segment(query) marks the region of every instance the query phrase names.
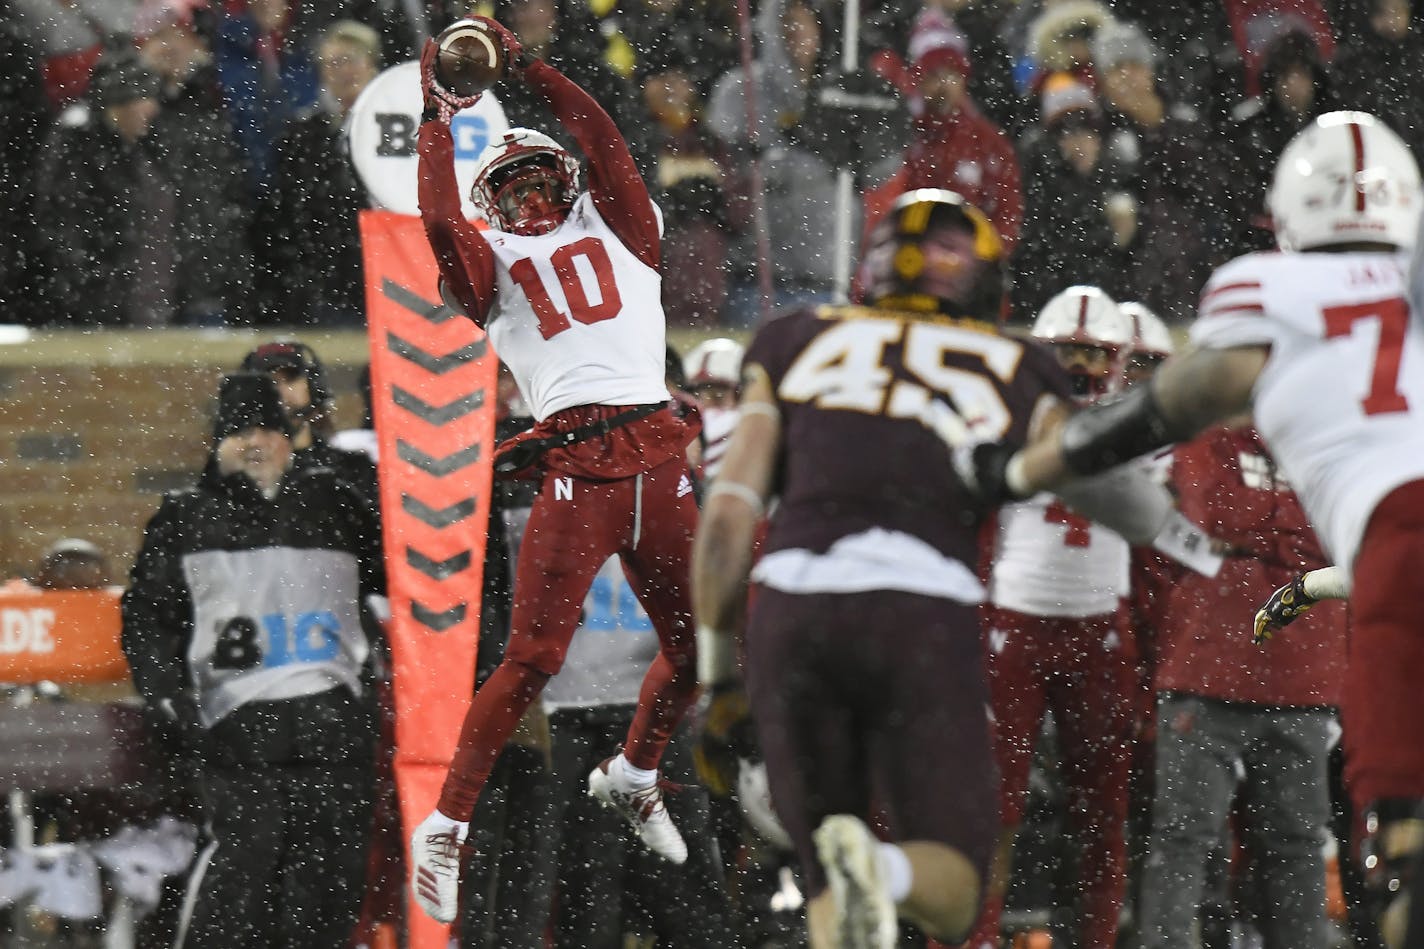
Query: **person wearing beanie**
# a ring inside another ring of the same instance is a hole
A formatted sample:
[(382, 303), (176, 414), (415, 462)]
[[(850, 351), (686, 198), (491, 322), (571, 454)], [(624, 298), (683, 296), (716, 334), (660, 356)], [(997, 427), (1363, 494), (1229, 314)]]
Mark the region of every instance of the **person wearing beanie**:
[(194, 763), (202, 788), (210, 835), (187, 884), (192, 916), (182, 924), (176, 944), (222, 949), (262, 945), (344, 945), (358, 916), (364, 890), (373, 789), (374, 708), (370, 637), (362, 622), (367, 597), (385, 590), (376, 512), (330, 469), (299, 470), (292, 466), (291, 428), (272, 380), (261, 372), (226, 375), (219, 386), (209, 463), (193, 487), (168, 494), (149, 522), (122, 601), (121, 642), (137, 689), (153, 715), (170, 724), (178, 738), (180, 758)]
[(1261, 93), (1240, 103), (1232, 110), (1228, 124), (1211, 141), (1207, 166), (1213, 193), (1210, 199), (1223, 217), (1217, 245), (1212, 248), (1211, 266), (1252, 251), (1273, 249), (1275, 245), (1265, 201), (1277, 158), (1294, 136), (1317, 116), (1339, 108), (1332, 77), (1316, 39), (1306, 32), (1292, 29), (1276, 37), (1264, 49), (1260, 74)]
[(266, 374), (273, 382), (280, 397), (280, 407), (290, 427), (294, 467), (301, 470), (323, 467), (332, 469), (359, 492), (368, 505), (379, 506), (376, 469), (370, 457), (363, 452), (334, 447), (329, 441), (335, 430), (335, 403), (325, 367), (311, 347), (296, 340), (279, 340), (261, 344), (246, 355), (240, 365), (241, 370)]
[(222, 476), (246, 475), (268, 499), (275, 496), (281, 480), (292, 465), (292, 430), (272, 381), (262, 374), (246, 372), (226, 376), (221, 383), (213, 436), (215, 448), (214, 459)]
[(1119, 21), (1104, 26), (1094, 37), (1094, 66), (1104, 112), (1105, 146), (1109, 163), (1119, 171), (1121, 190), (1114, 205), (1128, 220), (1115, 219), (1115, 243), (1121, 280), (1112, 290), (1120, 297), (1140, 300), (1172, 322), (1193, 316), (1198, 292), (1206, 276), (1208, 225), (1215, 213), (1205, 198), (1211, 191), (1204, 162), (1205, 144), (1196, 112), (1190, 107), (1166, 99), (1155, 75), (1158, 52), (1139, 26)]
[(1013, 309), (1027, 319), (1038, 312), (1051, 297), (1068, 285), (1085, 284), (1102, 287), (1110, 294), (1115, 291), (1112, 257), (1115, 236), (1108, 214), (1107, 199), (1117, 188), (1114, 172), (1104, 153), (1101, 110), (1091, 90), (1071, 74), (1056, 74), (1043, 81), (1041, 96), (1042, 120), (1022, 145), (1025, 195), (1024, 225), (1014, 254)]
[(1018, 158), (1006, 133), (980, 111), (967, 86), (973, 70), (965, 36), (950, 26), (917, 32), (912, 38), (909, 50), (911, 61), (913, 133), (902, 167), (883, 185), (866, 192), (865, 234), (869, 234), (884, 212), (901, 193), (922, 188), (940, 188), (955, 191), (989, 218), (1008, 251), (1013, 251), (1022, 224), (1023, 196)]

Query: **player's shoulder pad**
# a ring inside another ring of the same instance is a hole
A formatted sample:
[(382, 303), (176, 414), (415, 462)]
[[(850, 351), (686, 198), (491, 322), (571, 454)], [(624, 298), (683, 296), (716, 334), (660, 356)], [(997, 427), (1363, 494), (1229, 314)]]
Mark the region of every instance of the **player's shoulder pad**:
[(1279, 277), (1282, 267), (1290, 258), (1283, 254), (1272, 252), (1258, 252), (1239, 257), (1218, 268), (1211, 276), (1203, 288), (1199, 302), (1199, 316), (1204, 317), (1237, 314), (1262, 313), (1264, 296), (1270, 284)]

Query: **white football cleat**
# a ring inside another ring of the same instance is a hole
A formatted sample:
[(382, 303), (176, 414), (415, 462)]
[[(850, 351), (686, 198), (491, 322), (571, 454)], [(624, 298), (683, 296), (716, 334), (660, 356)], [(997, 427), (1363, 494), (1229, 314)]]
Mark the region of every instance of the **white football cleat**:
[(458, 912), (459, 877), (463, 836), (469, 827), (467, 823), (452, 820), (436, 810), (417, 827), (412, 835), (411, 850), (413, 861), (411, 876), (411, 889), (418, 903), (427, 914), (439, 922), (447, 924), (453, 922)]
[(662, 788), (657, 782), (648, 788), (635, 789), (620, 780), (621, 775), (609, 773), (615, 759), (611, 757), (602, 762), (590, 773), (588, 795), (621, 813), (647, 847), (674, 864), (683, 864), (687, 857), (687, 847), (681, 835), (668, 814), (664, 804)]
[(877, 840), (862, 821), (854, 816), (841, 814), (826, 817), (813, 835), (818, 857), (826, 875), (835, 908), (835, 925), (841, 949), (893, 949), (898, 940), (897, 913), (881, 873)]

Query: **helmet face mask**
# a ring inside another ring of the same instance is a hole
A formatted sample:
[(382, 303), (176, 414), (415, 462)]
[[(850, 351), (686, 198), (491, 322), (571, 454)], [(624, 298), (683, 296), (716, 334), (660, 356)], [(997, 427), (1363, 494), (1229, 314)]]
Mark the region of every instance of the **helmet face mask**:
[(1057, 294), (1044, 305), (1033, 325), (1030, 335), (1052, 345), (1059, 361), (1071, 377), (1075, 395), (1085, 401), (1091, 401), (1120, 387), (1123, 380), (1123, 367), (1132, 347), (1134, 337), (1132, 323), (1120, 310), (1116, 303), (1099, 288), (1087, 286), (1073, 286)]
[(1286, 251), (1302, 251), (1349, 244), (1384, 245), (1407, 250), (1415, 245), (1421, 202), (1420, 172), (1408, 146), (1380, 120), (1370, 114), (1358, 112), (1332, 112), (1316, 118), (1289, 143), (1279, 159), (1267, 199), (1279, 248)]
[[(556, 229), (566, 218), (577, 196), (579, 163), (550, 137), (528, 129), (512, 129), (499, 141), (488, 146), (478, 159), (470, 199), (480, 216), (494, 228), (521, 235), (540, 235)], [(549, 187), (542, 189), (537, 187), (537, 179), (545, 180)]]
[(865, 302), (874, 306), (995, 321), (1001, 313), (1005, 287), (1003, 246), (986, 217), (953, 192), (936, 189), (923, 189), (902, 194), (869, 236), (860, 266), (859, 281)]

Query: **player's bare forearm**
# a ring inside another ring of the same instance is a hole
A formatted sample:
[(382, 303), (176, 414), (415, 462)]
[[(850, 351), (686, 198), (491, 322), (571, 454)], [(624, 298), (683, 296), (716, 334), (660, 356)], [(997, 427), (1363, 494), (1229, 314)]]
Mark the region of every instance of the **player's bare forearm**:
[(758, 514), (755, 509), (735, 498), (723, 495), (709, 499), (701, 516), (693, 551), (692, 584), (694, 614), (699, 627), (710, 629), (726, 635), (732, 635), (741, 626)]
[(588, 189), (600, 214), (624, 243), (648, 265), (657, 268), (660, 258), (658, 225), (651, 198), (624, 137), (611, 117), (583, 88), (546, 63), (537, 60), (523, 72), (524, 81), (545, 99), (554, 115), (573, 138), (587, 159)]
[(1070, 478), (1104, 470), (1158, 447), (1190, 438), (1209, 425), (1250, 409), (1252, 388), (1269, 355), (1265, 347), (1243, 347), (1229, 349), (1197, 349), (1167, 360), (1144, 390), (1131, 392), (1121, 400), (1098, 404), (1079, 411), (1069, 421), (1045, 427), (1044, 434), (1032, 441), (1014, 462), (1014, 486), (1029, 492), (1054, 488)]
[(471, 319), (482, 326), (493, 299), (495, 280), (493, 253), (475, 228), (462, 214), (460, 196), (454, 170), (454, 146), (449, 126), (445, 123), (429, 121), (421, 124), (418, 140), (418, 196), (422, 221), (431, 247), (439, 267), (442, 281)]

